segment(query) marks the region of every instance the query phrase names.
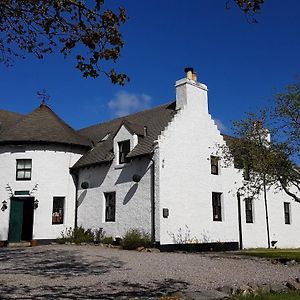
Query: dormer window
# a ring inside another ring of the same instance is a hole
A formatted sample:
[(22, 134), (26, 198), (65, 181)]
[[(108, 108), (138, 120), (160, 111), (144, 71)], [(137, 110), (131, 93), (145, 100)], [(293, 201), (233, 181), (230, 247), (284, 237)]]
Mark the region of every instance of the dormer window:
[(126, 157), (130, 151), (130, 140), (125, 140), (127, 141), (118, 142), (119, 154), (119, 164), (127, 163), (131, 160), (127, 158)]

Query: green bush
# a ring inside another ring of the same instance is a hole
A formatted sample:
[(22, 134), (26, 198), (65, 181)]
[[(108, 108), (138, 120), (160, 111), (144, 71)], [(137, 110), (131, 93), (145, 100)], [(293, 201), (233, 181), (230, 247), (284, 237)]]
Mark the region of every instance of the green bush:
[(95, 243), (99, 243), (102, 242), (102, 241), (105, 237), (105, 230), (104, 232), (103, 228), (98, 228), (100, 229), (95, 229), (94, 232), (94, 241)]
[(65, 232), (61, 232), (61, 237), (58, 239), (57, 240), (58, 243), (63, 243), (68, 242), (77, 244), (84, 243), (89, 243), (94, 242), (94, 234), (91, 229), (85, 229), (81, 226), (73, 229), (71, 228), (66, 229)]
[(109, 236), (105, 236), (107, 237), (103, 237), (101, 241), (101, 243), (106, 244), (113, 244), (114, 240), (113, 237)]
[(139, 247), (151, 247), (151, 239), (149, 234), (145, 232), (138, 229), (132, 229), (128, 231), (127, 231), (123, 237), (122, 240), (121, 245), (123, 249), (132, 250), (136, 249)]

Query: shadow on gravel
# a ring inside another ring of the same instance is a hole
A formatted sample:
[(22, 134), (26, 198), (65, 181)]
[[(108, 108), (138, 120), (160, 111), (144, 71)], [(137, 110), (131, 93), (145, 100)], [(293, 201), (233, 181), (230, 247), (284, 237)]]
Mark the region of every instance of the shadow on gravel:
[[(31, 288), (23, 285), (18, 287), (2, 285), (0, 287), (0, 299), (10, 299), (19, 297), (23, 299), (102, 299), (106, 300), (119, 299), (130, 299), (134, 297), (145, 299), (155, 299), (158, 297), (179, 291), (185, 290), (189, 285), (187, 282), (170, 279), (166, 279), (162, 282), (154, 281), (144, 285), (130, 283), (126, 281), (120, 281), (112, 283), (110, 285), (100, 284), (96, 286), (88, 286), (84, 287), (80, 286), (75, 287), (59, 286), (42, 286), (38, 288)], [(101, 292), (104, 286), (106, 291)], [(106, 292), (108, 288), (110, 292)]]
[(0, 272), (8, 274), (25, 274), (39, 276), (44, 276), (49, 278), (78, 276), (95, 275), (103, 274), (109, 272), (114, 269), (118, 269), (124, 267), (124, 263), (115, 257), (106, 258), (99, 255), (91, 262), (86, 260), (84, 256), (80, 255), (80, 251), (70, 250), (57, 250), (51, 249), (45, 250), (43, 249), (39, 250), (38, 247), (34, 249), (31, 248), (27, 249), (6, 249), (0, 251)]

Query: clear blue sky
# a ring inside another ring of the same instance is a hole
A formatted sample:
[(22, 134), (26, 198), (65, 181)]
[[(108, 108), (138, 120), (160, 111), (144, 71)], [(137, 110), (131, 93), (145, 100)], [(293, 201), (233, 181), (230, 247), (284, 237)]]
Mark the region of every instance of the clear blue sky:
[(232, 1), (230, 10), (225, 9), (226, 0), (160, 0), (152, 1), (130, 0), (110, 0), (114, 5), (121, 4), (125, 7), (130, 18), (122, 28), (126, 44), (117, 66), (117, 70), (128, 73), (132, 81), (124, 87), (113, 86), (107, 78), (85, 79), (74, 67), (72, 58), (65, 59), (57, 55), (52, 55), (40, 61), (28, 56), (26, 60), (18, 60), (12, 68), (0, 66), (0, 108), (27, 114), (37, 107), (40, 101), (36, 96), (37, 91), (45, 88), (51, 96), (49, 104), (54, 111), (73, 127), (77, 129), (101, 122), (130, 109), (139, 109), (159, 105), (175, 99), (174, 82), (184, 76), (183, 69), (187, 66), (193, 66), (198, 74), (199, 81), (208, 85), (210, 111), (213, 117), (221, 121), (230, 133), (230, 121), (241, 118), (244, 112), (266, 105), (275, 93), (288, 84), (294, 82), (300, 74), (300, 0), (278, 0), (266, 1), (261, 12), (257, 17), (259, 24), (249, 24), (242, 12), (237, 9)]

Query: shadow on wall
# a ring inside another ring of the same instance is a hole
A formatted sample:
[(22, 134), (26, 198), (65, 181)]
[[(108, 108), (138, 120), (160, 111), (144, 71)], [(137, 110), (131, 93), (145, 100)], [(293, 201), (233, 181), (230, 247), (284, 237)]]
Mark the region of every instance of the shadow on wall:
[(132, 179), (133, 175), (137, 174), (138, 175), (142, 178), (147, 172), (151, 166), (151, 164), (149, 167), (150, 160), (148, 159), (137, 159), (133, 161), (132, 165), (127, 166), (122, 168), (121, 172), (115, 184), (118, 184), (130, 182), (134, 181)]
[(100, 187), (106, 177), (108, 172), (109, 172), (111, 164), (103, 164), (103, 165), (92, 167), (89, 168), (90, 172), (86, 172), (84, 177), (83, 175), (79, 184), (79, 190), (83, 189), (81, 187), (82, 182), (88, 182), (89, 186), (89, 188), (93, 188)]
[(134, 195), (137, 190), (138, 186), (138, 183), (135, 183), (129, 190), (126, 195), (123, 201), (123, 205), (126, 205), (131, 199)]
[(79, 207), (81, 205), (85, 198), (87, 194), (87, 190), (84, 190), (80, 195), (77, 200), (77, 206)]

